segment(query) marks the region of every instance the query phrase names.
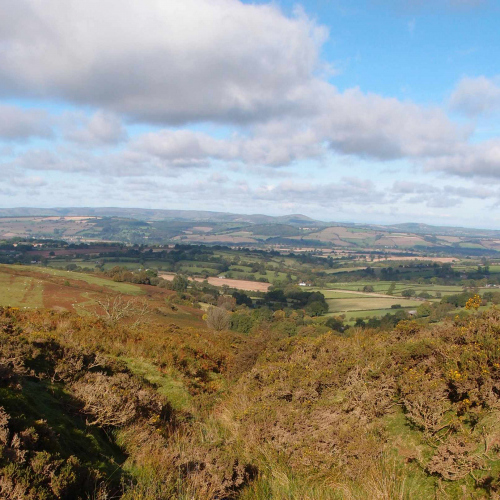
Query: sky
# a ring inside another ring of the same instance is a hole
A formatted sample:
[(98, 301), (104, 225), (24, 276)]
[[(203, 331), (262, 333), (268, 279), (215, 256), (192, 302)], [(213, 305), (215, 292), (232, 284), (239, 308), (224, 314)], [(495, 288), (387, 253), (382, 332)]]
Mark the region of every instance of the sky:
[(326, 221), (391, 224), (409, 222), (499, 229), (500, 219), (500, 4), (497, 0), (319, 0), (311, 1), (163, 0), (0, 0), (0, 207), (133, 207), (279, 215), (298, 213)]

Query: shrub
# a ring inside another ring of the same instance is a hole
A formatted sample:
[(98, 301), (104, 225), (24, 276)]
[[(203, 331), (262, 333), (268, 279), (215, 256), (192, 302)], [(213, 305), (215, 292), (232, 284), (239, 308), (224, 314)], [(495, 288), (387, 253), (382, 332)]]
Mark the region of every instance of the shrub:
[(229, 329), (231, 322), (231, 317), (229, 313), (226, 309), (219, 307), (210, 307), (207, 312), (206, 319), (206, 323), (209, 328), (218, 332)]
[(108, 376), (103, 373), (90, 373), (73, 385), (73, 390), (77, 398), (84, 402), (83, 412), (94, 417), (89, 425), (98, 425), (102, 427), (122, 427), (130, 424), (140, 417), (149, 418), (153, 415), (160, 415), (163, 407), (157, 395), (151, 390), (146, 389), (129, 375), (124, 373)]

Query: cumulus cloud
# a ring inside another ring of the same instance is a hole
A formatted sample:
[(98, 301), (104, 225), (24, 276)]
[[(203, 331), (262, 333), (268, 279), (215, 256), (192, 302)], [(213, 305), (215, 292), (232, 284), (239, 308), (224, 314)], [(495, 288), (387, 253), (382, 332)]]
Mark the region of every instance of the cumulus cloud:
[(497, 199), (500, 195), (498, 191), (482, 186), (476, 186), (468, 187), (448, 185), (441, 187), (434, 186), (429, 184), (411, 181), (395, 181), (391, 190), (401, 201), (412, 204), (422, 204), (432, 208), (444, 208), (456, 206), (462, 204), (465, 199), (474, 199), (478, 200)]
[(58, 1), (17, 0), (4, 6), (0, 22), (0, 95), (42, 98), (55, 98), (108, 109), (127, 114), (135, 119), (175, 124), (206, 120), (230, 122), (249, 122), (271, 116), (308, 112), (315, 83), (314, 73), (319, 67), (318, 51), (327, 34), (325, 28), (318, 26), (299, 11), (294, 18), (288, 18), (274, 5), (248, 5), (236, 0), (147, 0), (140, 2), (125, 2), (118, 0)]
[[(245, 4), (238, 0), (146, 0), (142, 2), (57, 0), (17, 0), (4, 9), (0, 21), (0, 97), (57, 100), (84, 106), (87, 112), (72, 112), (58, 122), (65, 142), (46, 149), (22, 149), (17, 157), (1, 166), (16, 171), (55, 171), (113, 178), (154, 176), (177, 177), (190, 168), (198, 173), (215, 164), (232, 165), (249, 178), (263, 166), (282, 167), (307, 159), (325, 159), (331, 153), (385, 161), (408, 159), (430, 171), (440, 171), (460, 176), (500, 178), (500, 142), (496, 139), (480, 145), (468, 144), (473, 128), (456, 125), (442, 109), (384, 97), (355, 88), (341, 91), (321, 76), (320, 50), (328, 32), (299, 11), (287, 18), (275, 5)], [(399, 181), (387, 193), (366, 181), (347, 179), (322, 185), (292, 182), (264, 185), (257, 189), (231, 183), (224, 174), (210, 172), (195, 187), (200, 195), (238, 201), (243, 192), (250, 201), (329, 205), (339, 200), (356, 204), (389, 203), (397, 197), (435, 207), (457, 205), (462, 198), (487, 199), (490, 191), (451, 189), (447, 193), (424, 183)], [(463, 78), (450, 96), (449, 107), (472, 117), (500, 108), (499, 79)], [(0, 137), (16, 139), (51, 136), (51, 119), (45, 112), (4, 106), (0, 108)], [(229, 127), (230, 133), (222, 137), (178, 126), (210, 121)], [(136, 121), (154, 124), (157, 130), (128, 138), (124, 124)], [(438, 0), (438, 4), (453, 6), (478, 4), (470, 0)], [(177, 192), (190, 192), (191, 184), (177, 184)], [(121, 148), (104, 149), (120, 144)]]
[(471, 117), (494, 112), (500, 110), (500, 77), (496, 77), (492, 79), (487, 78), (483, 75), (475, 78), (465, 77), (458, 84), (451, 95), (449, 103), (452, 110), (461, 112)]
[(127, 132), (119, 117), (110, 113), (102, 111), (98, 111), (89, 117), (85, 116), (80, 119), (77, 124), (71, 124), (65, 134), (65, 139), (75, 142), (90, 146), (96, 146), (111, 145), (119, 143), (127, 138)]
[(468, 187), (446, 186), (443, 189), (444, 192), (449, 194), (458, 196), (462, 198), (477, 199), (486, 199), (494, 197), (498, 197), (498, 192), (488, 188), (481, 186)]
[(136, 151), (126, 150), (104, 154), (100, 154), (90, 150), (75, 149), (62, 146), (57, 148), (46, 149), (34, 148), (23, 152), (13, 159), (0, 163), (2, 170), (8, 169), (19, 172), (32, 171), (54, 171), (68, 173), (89, 175), (98, 174), (102, 176), (119, 177), (141, 177), (153, 174), (158, 176), (175, 177), (179, 175), (184, 168), (191, 167), (206, 168), (209, 164), (203, 160), (194, 164), (178, 160), (169, 161)]
[(500, 139), (493, 139), (479, 144), (467, 145), (462, 145), (455, 153), (436, 158), (428, 159), (424, 162), (425, 169), (429, 171), (434, 170), (440, 171), (464, 177), (483, 177), (495, 179), (500, 179)]
[(443, 111), (437, 108), (425, 108), (410, 102), (402, 102), (393, 98), (386, 98), (373, 94), (364, 94), (358, 89), (350, 89), (343, 93), (335, 93), (326, 104), (324, 113), (319, 119), (319, 123), (327, 139), (333, 148), (344, 153), (364, 155), (381, 159), (393, 159), (407, 156), (414, 157), (441, 155), (454, 150), (462, 142), (466, 139), (470, 131), (466, 129), (460, 129), (449, 120)]
[(341, 92), (317, 74), (322, 65), (318, 52), (328, 32), (299, 11), (290, 19), (274, 5), (245, 4), (238, 0), (147, 0), (143, 2), (56, 0), (18, 0), (7, 8), (0, 20), (0, 96), (60, 99), (102, 109), (79, 125), (65, 131), (66, 139), (88, 146), (115, 144), (124, 138), (124, 128), (116, 114), (133, 119), (170, 126), (205, 121), (244, 125), (241, 132), (225, 139), (217, 139), (199, 132), (166, 129), (135, 139), (130, 146), (128, 154), (147, 158), (148, 163), (175, 167), (208, 166), (211, 160), (234, 161), (252, 165), (284, 166), (301, 159), (322, 157), (328, 148), (343, 154), (386, 160), (408, 157), (417, 158), (450, 154), (470, 133), (451, 122), (443, 111), (352, 89)]
[[(358, 205), (365, 207), (378, 203), (384, 203), (388, 201), (387, 193), (383, 189), (379, 189), (372, 181), (358, 178), (345, 178), (333, 183), (308, 183), (293, 181), (285, 181), (274, 184), (262, 184), (258, 186), (249, 185), (246, 181), (232, 179), (217, 174), (204, 177), (200, 177), (194, 182), (159, 183), (144, 181), (149, 195), (161, 193), (168, 198), (170, 203), (176, 203), (180, 201), (184, 203), (202, 200), (204, 204), (213, 204), (222, 206), (226, 205), (246, 207), (265, 207), (269, 210), (273, 210), (277, 207), (294, 207), (298, 208), (315, 207), (334, 208), (338, 210), (347, 205), (352, 206)], [(123, 190), (135, 192), (136, 181), (123, 180)], [(143, 191), (143, 182), (139, 181), (139, 191)]]
[(0, 105), (0, 139), (13, 140), (25, 140), (31, 137), (37, 137), (48, 138), (52, 136), (52, 130), (48, 122), (48, 117), (45, 111), (33, 109), (26, 109), (10, 105)]
[(322, 110), (307, 118), (282, 120), (276, 119), (254, 125), (247, 135), (236, 134), (224, 139), (216, 139), (204, 133), (187, 130), (172, 130), (166, 129), (146, 134), (135, 139), (131, 145), (131, 149), (173, 162), (184, 164), (193, 164), (210, 159), (241, 162), (254, 165), (284, 166), (301, 159), (321, 157), (330, 149), (343, 154), (386, 160), (408, 157), (421, 158), (450, 154), (467, 139), (470, 130), (453, 124), (441, 109), (435, 108), (423, 108), (411, 102), (401, 102), (396, 99), (384, 98), (374, 94), (365, 94), (356, 88), (340, 93), (332, 85), (324, 85), (319, 99), (322, 104)]
[(191, 165), (197, 166), (202, 162), (211, 160), (239, 161), (247, 164), (258, 165), (279, 166), (288, 165), (298, 159), (309, 158), (320, 155), (324, 150), (319, 143), (321, 139), (316, 133), (291, 129), (287, 126), (287, 134), (273, 134), (266, 128), (261, 128), (249, 136), (234, 135), (227, 139), (216, 139), (204, 133), (187, 130), (163, 130), (146, 134), (135, 139), (131, 145), (131, 149), (156, 157), (169, 162), (174, 165), (186, 166)]

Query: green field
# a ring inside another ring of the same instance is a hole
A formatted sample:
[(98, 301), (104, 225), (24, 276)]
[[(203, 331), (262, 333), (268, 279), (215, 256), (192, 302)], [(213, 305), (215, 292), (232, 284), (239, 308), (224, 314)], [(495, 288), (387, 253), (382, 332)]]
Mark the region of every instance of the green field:
[(385, 281), (360, 281), (356, 282), (334, 283), (329, 284), (329, 288), (342, 290), (363, 291), (363, 287), (366, 285), (372, 286), (375, 293), (386, 293), (393, 282), (395, 286), (394, 295), (398, 295), (404, 290), (409, 289), (413, 289), (417, 294), (424, 291), (434, 295), (439, 292), (443, 295), (447, 295), (460, 293), (464, 290), (461, 286), (445, 285), (419, 284)]
[(384, 309), (364, 310), (354, 311), (345, 313), (347, 323), (354, 323), (357, 318), (367, 319), (374, 317), (380, 318), (387, 314), (394, 314), (398, 311), (405, 310), (403, 311), (413, 310), (416, 308), (403, 308), (397, 309), (388, 308)]
[(365, 310), (389, 309), (392, 304), (400, 304), (405, 307), (417, 307), (423, 303), (420, 301), (410, 300), (398, 298), (393, 298), (389, 297), (385, 298), (379, 297), (371, 297), (367, 298), (360, 296), (351, 295), (351, 297), (342, 299), (326, 299), (329, 306), (329, 312), (334, 313), (354, 311)]
[(366, 269), (366, 266), (362, 266), (364, 267), (349, 267), (333, 269), (326, 271), (327, 274), (335, 274), (345, 272), (350, 272), (362, 270)]
[(141, 288), (133, 284), (127, 283), (115, 282), (109, 279), (101, 278), (85, 273), (80, 273), (45, 267), (11, 265), (10, 268), (21, 271), (28, 270), (66, 278), (76, 280), (80, 280), (90, 284), (109, 288), (120, 293), (131, 295), (138, 295), (143, 294)]
[(344, 294), (342, 291), (328, 290), (320, 289), (321, 293), (328, 299), (341, 299), (364, 298), (375, 298), (369, 294), (356, 294), (345, 292)]
[(14, 276), (0, 271), (0, 306), (23, 307), (41, 307), (43, 304), (42, 296), (43, 286), (42, 282), (36, 278), (20, 276)]

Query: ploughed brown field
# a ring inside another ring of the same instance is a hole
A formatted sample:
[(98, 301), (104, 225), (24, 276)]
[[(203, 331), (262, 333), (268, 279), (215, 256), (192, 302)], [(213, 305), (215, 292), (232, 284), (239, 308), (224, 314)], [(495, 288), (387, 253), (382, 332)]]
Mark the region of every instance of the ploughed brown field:
[[(209, 277), (207, 280), (209, 284), (216, 286), (221, 286), (226, 285), (229, 287), (238, 289), (246, 291), (252, 291), (267, 292), (271, 285), (270, 283), (266, 283), (247, 280), (240, 280), (234, 279), (213, 277)], [(175, 274), (169, 273), (158, 273), (159, 277), (170, 281), (174, 279)], [(202, 278), (195, 278), (195, 281), (202, 282), (205, 280)]]

